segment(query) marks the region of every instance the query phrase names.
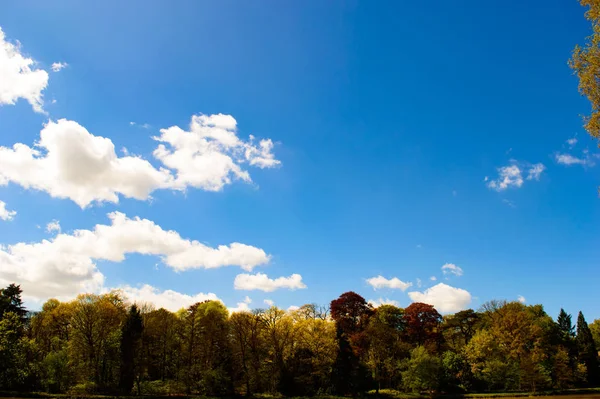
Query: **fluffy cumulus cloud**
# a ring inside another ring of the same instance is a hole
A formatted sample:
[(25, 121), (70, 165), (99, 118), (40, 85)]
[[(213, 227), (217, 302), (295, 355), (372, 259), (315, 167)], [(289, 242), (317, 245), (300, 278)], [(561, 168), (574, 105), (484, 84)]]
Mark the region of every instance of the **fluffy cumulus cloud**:
[(517, 299), (518, 299), (518, 301), (522, 303), (526, 303), (526, 298), (524, 296), (520, 295), (519, 295)]
[(69, 65), (65, 62), (54, 62), (51, 66), (52, 71), (54, 72), (58, 72), (63, 69), (67, 67)]
[(367, 279), (367, 283), (375, 289), (385, 288), (405, 290), (412, 286), (412, 283), (404, 282), (396, 277), (390, 278), (392, 279), (387, 279), (380, 275), (378, 276)]
[(261, 140), (256, 146), (252, 135), (248, 141), (241, 140), (237, 134), (237, 121), (230, 115), (216, 114), (218, 115), (193, 115), (188, 132), (176, 126), (160, 130), (161, 134), (153, 139), (161, 143), (154, 152), (154, 156), (170, 169), (176, 171), (176, 177), (172, 185), (175, 188), (183, 189), (191, 187), (212, 191), (218, 191), (235, 179), (250, 182), (251, 178), (248, 171), (244, 169), (244, 164), (265, 168), (278, 166), (281, 162), (276, 160), (272, 152), (273, 144), (271, 140)]
[(146, 160), (132, 156), (118, 157), (115, 152), (115, 147), (110, 139), (93, 135), (76, 122), (62, 119), (57, 122), (48, 122), (41, 132), (39, 141), (33, 148), (23, 144), (15, 144), (12, 148), (0, 147), (0, 183), (14, 182), (24, 187), (44, 191), (54, 197), (71, 199), (83, 208), (95, 201), (119, 202), (119, 194), (140, 200), (147, 199), (153, 190), (163, 187), (168, 187), (172, 180), (170, 172), (164, 169), (156, 169)]
[(463, 274), (463, 269), (456, 265), (451, 263), (447, 263), (442, 266), (441, 269), (442, 270), (444, 274), (451, 274), (457, 276), (462, 276)]
[(129, 301), (141, 304), (148, 303), (152, 304), (157, 308), (164, 308), (173, 312), (182, 308), (186, 308), (197, 302), (202, 302), (207, 300), (222, 301), (213, 293), (200, 293), (193, 295), (189, 295), (171, 290), (166, 290), (162, 291), (149, 285), (145, 284), (140, 287), (124, 286), (119, 289)]
[(273, 147), (271, 140), (262, 140), (255, 146), (253, 138), (245, 142), (237, 137), (235, 119), (229, 115), (193, 116), (189, 132), (176, 127), (161, 130), (161, 135), (154, 138), (161, 143), (154, 152), (154, 156), (164, 165), (156, 168), (148, 160), (126, 153), (120, 158), (115, 151), (115, 146), (110, 139), (92, 134), (77, 122), (64, 119), (48, 122), (41, 131), (39, 140), (34, 146), (18, 143), (10, 147), (0, 147), (0, 185), (12, 182), (26, 188), (44, 191), (53, 197), (71, 199), (83, 208), (94, 202), (118, 202), (120, 195), (145, 201), (156, 189), (184, 190), (191, 187), (217, 192), (235, 179), (251, 182), (250, 174), (243, 168), (244, 164), (263, 168), (276, 166), (280, 164), (271, 151)]
[(237, 275), (234, 281), (234, 288), (237, 290), (260, 290), (266, 292), (272, 292), (278, 289), (287, 289), (294, 290), (307, 288), (305, 284), (302, 281), (302, 276), (298, 274), (293, 274), (288, 277), (281, 277), (274, 279), (269, 278), (266, 274), (258, 273), (253, 275), (249, 274), (243, 274)]
[[(547, 167), (541, 163), (531, 164), (519, 162), (511, 159), (511, 164), (498, 168), (498, 177), (495, 179), (485, 178), (488, 188), (498, 191), (503, 191), (510, 188), (519, 188), (523, 186), (525, 180), (539, 180), (541, 175)], [(527, 177), (522, 176), (525, 172)]]
[(6, 221), (11, 221), (17, 213), (17, 212), (12, 210), (8, 210), (7, 207), (6, 203), (2, 201), (0, 201), (0, 219)]
[(36, 112), (43, 112), (43, 90), (47, 87), (48, 79), (48, 73), (41, 69), (36, 68), (36, 62), (32, 59), (22, 54), (20, 46), (12, 43), (6, 39), (5, 34), (0, 27), (0, 105), (7, 104), (15, 104), (18, 99), (23, 99), (29, 102)]
[(274, 305), (274, 301), (270, 299), (266, 299), (262, 302), (265, 302), (263, 303), (269, 307), (272, 307)]
[(252, 299), (247, 296), (246, 296), (243, 301), (237, 303), (237, 306), (235, 307), (228, 308), (230, 312), (230, 313), (245, 312), (250, 312), (251, 310), (249, 305), (252, 303)]
[(382, 305), (388, 305), (399, 306), (399, 302), (397, 301), (386, 298), (381, 298), (373, 300), (375, 299), (368, 300), (368, 303), (375, 308), (376, 308)]
[(70, 234), (60, 233), (51, 239), (35, 243), (18, 243), (0, 248), (0, 286), (19, 280), (24, 290), (32, 297), (44, 299), (50, 297), (71, 297), (81, 292), (97, 292), (103, 287), (104, 277), (95, 264), (97, 260), (120, 262), (124, 260), (127, 254), (135, 254), (159, 256), (165, 265), (177, 271), (199, 268), (216, 268), (229, 265), (242, 267), (246, 271), (269, 261), (269, 257), (262, 249), (239, 243), (234, 243), (213, 248), (194, 240), (183, 239), (177, 232), (164, 230), (149, 219), (129, 218), (123, 213), (115, 212), (108, 215), (111, 220), (111, 225), (96, 225), (93, 230), (77, 230)]
[(443, 283), (439, 283), (423, 292), (416, 291), (407, 293), (413, 302), (421, 302), (433, 305), (436, 309), (442, 313), (452, 313), (466, 309), (471, 302), (471, 294), (466, 290), (450, 286)]

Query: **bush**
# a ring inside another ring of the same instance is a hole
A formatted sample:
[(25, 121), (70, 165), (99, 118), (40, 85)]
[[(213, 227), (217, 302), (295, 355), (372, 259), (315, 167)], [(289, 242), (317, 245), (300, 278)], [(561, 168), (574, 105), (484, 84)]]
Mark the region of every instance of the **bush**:
[(73, 395), (77, 395), (94, 394), (97, 392), (97, 387), (95, 383), (94, 382), (90, 382), (88, 381), (74, 386), (70, 389), (69, 393)]

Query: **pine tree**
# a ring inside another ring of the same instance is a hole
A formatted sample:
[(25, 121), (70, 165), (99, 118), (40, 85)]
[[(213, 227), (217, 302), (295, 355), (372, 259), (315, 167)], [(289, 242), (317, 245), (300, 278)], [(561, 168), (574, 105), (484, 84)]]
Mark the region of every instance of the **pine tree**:
[(119, 386), (122, 393), (126, 394), (130, 394), (135, 380), (135, 360), (139, 349), (139, 345), (143, 330), (143, 321), (140, 313), (136, 305), (132, 305), (125, 321), (122, 327), (121, 344), (121, 372)]
[(560, 336), (563, 341), (563, 343), (568, 342), (575, 336), (574, 328), (575, 328), (572, 324), (572, 316), (566, 313), (562, 307), (559, 314), (557, 319), (557, 323)]
[(5, 313), (10, 312), (15, 313), (20, 319), (23, 323), (27, 314), (27, 311), (25, 307), (21, 298), (22, 291), (19, 285), (11, 284), (9, 286), (3, 289), (0, 289), (0, 318), (1, 320)]
[(592, 334), (582, 312), (579, 312), (577, 323), (576, 345), (578, 353), (578, 358), (580, 363), (585, 365), (587, 370), (587, 382), (589, 386), (596, 386), (600, 381), (599, 377), (600, 371), (598, 361), (598, 353), (596, 349)]

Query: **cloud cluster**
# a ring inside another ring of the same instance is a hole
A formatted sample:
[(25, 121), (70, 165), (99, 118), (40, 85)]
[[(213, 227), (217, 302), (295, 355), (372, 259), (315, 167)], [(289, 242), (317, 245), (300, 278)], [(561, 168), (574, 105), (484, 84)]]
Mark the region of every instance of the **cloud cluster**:
[(23, 55), (19, 44), (14, 44), (6, 40), (5, 34), (0, 27), (0, 105), (7, 104), (15, 104), (18, 99), (24, 99), (29, 102), (33, 109), (37, 112), (43, 112), (43, 90), (47, 87), (48, 81), (48, 73), (41, 69), (35, 67), (36, 63), (34, 60)]
[(244, 163), (262, 168), (268, 168), (280, 165), (280, 161), (276, 160), (272, 153), (273, 145), (271, 140), (261, 140), (257, 147), (254, 143), (254, 137), (250, 135), (250, 140), (246, 142), (237, 137), (237, 121), (230, 115), (216, 114), (218, 115), (193, 115), (188, 132), (176, 126), (160, 130), (161, 134), (153, 139), (161, 143), (152, 154), (168, 168), (176, 172), (176, 177), (170, 186), (179, 189), (190, 187), (198, 188), (210, 191), (218, 191), (235, 179), (251, 182), (250, 174), (243, 168)]
[(271, 279), (266, 274), (258, 273), (253, 275), (249, 274), (241, 274), (237, 275), (234, 281), (234, 288), (237, 290), (260, 290), (266, 292), (272, 292), (278, 289), (291, 289), (289, 290), (304, 289), (308, 287), (302, 282), (302, 276), (298, 274), (293, 274), (288, 277), (279, 277), (275, 279)]
[(404, 282), (396, 277), (390, 278), (392, 279), (387, 279), (381, 275), (367, 279), (367, 283), (375, 289), (385, 288), (394, 289), (399, 289), (404, 291), (413, 285), (410, 283)]
[[(498, 173), (498, 178), (491, 180), (487, 177), (485, 178), (488, 188), (498, 191), (503, 191), (509, 188), (520, 188), (523, 184), (525, 179), (528, 180), (538, 180), (543, 172), (546, 168), (542, 163), (538, 163), (528, 166), (525, 171), (523, 169), (515, 160), (510, 165), (504, 166), (497, 169)], [(526, 172), (526, 178), (523, 177), (523, 172)]]
[(216, 268), (226, 266), (239, 266), (246, 270), (250, 270), (259, 265), (267, 263), (270, 258), (262, 249), (239, 243), (234, 243), (213, 248), (194, 240), (183, 239), (177, 232), (164, 230), (149, 219), (129, 218), (124, 213), (114, 212), (107, 215), (111, 220), (111, 225), (96, 225), (93, 230), (77, 230), (70, 234), (57, 234), (54, 238), (36, 243), (19, 243), (0, 248), (0, 285), (6, 285), (17, 280), (29, 296), (42, 299), (52, 297), (71, 297), (80, 292), (97, 292), (103, 287), (104, 277), (97, 267), (95, 262), (101, 260), (116, 262), (123, 262), (128, 254), (152, 255), (160, 257), (164, 264), (177, 271), (200, 268)]
[(450, 286), (443, 283), (438, 283), (438, 284), (421, 292), (416, 291), (407, 293), (408, 295), (413, 302), (421, 302), (433, 305), (436, 309), (442, 313), (454, 313), (466, 309), (471, 302), (471, 294), (466, 290)]
[(116, 154), (114, 144), (110, 139), (92, 134), (77, 122), (62, 119), (45, 125), (40, 134), (40, 140), (32, 147), (19, 143), (10, 148), (0, 146), (0, 185), (12, 182), (24, 187), (43, 191), (56, 198), (69, 198), (83, 208), (95, 201), (118, 203), (119, 195), (140, 200), (148, 199), (153, 191), (159, 189), (184, 190), (191, 187), (212, 191), (219, 191), (234, 178), (249, 182), (251, 178), (248, 172), (241, 167), (245, 163), (263, 168), (280, 165), (271, 152), (273, 145), (270, 140), (261, 140), (257, 148), (252, 141), (244, 142), (236, 136), (236, 120), (228, 115), (193, 116), (189, 133), (175, 126), (161, 131), (161, 136), (154, 138), (161, 143), (154, 152), (154, 156), (163, 163), (163, 167), (157, 168), (141, 157), (127, 155), (120, 157)]
[(16, 211), (8, 210), (6, 207), (6, 203), (2, 201), (0, 201), (0, 219), (6, 221), (11, 221), (17, 213)]

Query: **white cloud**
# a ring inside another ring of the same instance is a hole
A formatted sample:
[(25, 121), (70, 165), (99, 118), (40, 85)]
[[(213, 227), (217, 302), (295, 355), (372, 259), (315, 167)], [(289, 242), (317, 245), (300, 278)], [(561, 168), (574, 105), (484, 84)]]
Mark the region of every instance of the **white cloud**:
[(466, 309), (471, 302), (471, 295), (468, 291), (450, 286), (443, 283), (439, 283), (423, 292), (409, 292), (408, 295), (413, 302), (421, 302), (433, 305), (436, 309), (442, 313), (451, 313)]
[(436, 281), (437, 279), (437, 277), (433, 276), (431, 276), (430, 279), (432, 281)]
[(172, 185), (173, 188), (182, 189), (189, 187), (201, 188), (210, 191), (219, 191), (234, 179), (250, 182), (251, 178), (248, 172), (241, 167), (246, 163), (263, 168), (278, 166), (281, 162), (276, 160), (271, 152), (273, 145), (272, 140), (261, 140), (258, 146), (254, 145), (252, 135), (247, 143), (237, 137), (237, 121), (230, 115), (216, 114), (218, 115), (194, 115), (188, 132), (176, 126), (160, 130), (161, 135), (153, 138), (161, 143), (154, 152), (154, 156), (162, 162), (169, 168), (176, 171), (176, 178)]
[[(522, 174), (520, 168), (516, 165), (511, 165), (499, 168), (498, 169), (499, 178), (495, 180), (489, 180), (487, 184), (488, 187), (497, 191), (502, 191), (510, 187), (514, 187), (518, 188), (522, 186), (523, 182)], [(487, 176), (486, 179), (487, 182)]]
[(46, 232), (50, 233), (52, 232), (56, 232), (60, 233), (61, 232), (61, 228), (60, 223), (58, 220), (53, 220), (47, 224), (46, 228)]
[(527, 180), (539, 180), (541, 174), (546, 168), (542, 163), (538, 163), (531, 166), (528, 171)]
[(250, 304), (253, 301), (247, 296), (246, 296), (243, 301), (237, 303), (237, 306), (235, 307), (228, 308), (228, 309), (230, 313), (249, 312), (251, 311)]
[(6, 40), (4, 33), (0, 27), (0, 105), (5, 104), (15, 104), (17, 100), (21, 98), (27, 100), (36, 112), (43, 112), (43, 96), (42, 91), (47, 87), (48, 79), (48, 74), (45, 70), (35, 68), (36, 63), (32, 58), (28, 58), (21, 53), (21, 49), (18, 43), (16, 45)]
[(10, 148), (0, 147), (0, 183), (14, 182), (24, 187), (44, 191), (53, 197), (71, 199), (83, 208), (95, 201), (107, 201), (117, 203), (120, 195), (141, 200), (147, 199), (152, 191), (158, 188), (169, 186), (173, 180), (169, 171), (163, 169), (157, 170), (147, 161), (141, 158), (132, 156), (118, 157), (115, 152), (115, 147), (110, 139), (93, 135), (76, 122), (62, 119), (57, 122), (50, 122), (42, 129), (39, 140), (34, 148), (19, 143)]
[(380, 275), (378, 276), (367, 279), (367, 283), (375, 289), (383, 288), (398, 289), (404, 291), (413, 285), (411, 283), (407, 283), (402, 281), (396, 277), (390, 278), (392, 279), (387, 279)]
[(17, 213), (16, 211), (8, 210), (6, 207), (6, 203), (2, 201), (0, 201), (0, 219), (1, 219), (5, 221), (11, 221)]
[(526, 298), (524, 296), (520, 295), (518, 297), (518, 301), (522, 303), (526, 303)]
[(68, 63), (64, 62), (54, 62), (51, 66), (52, 71), (54, 72), (58, 72), (68, 66)]
[(524, 180), (523, 174), (524, 172), (523, 168), (527, 167), (526, 174), (527, 172), (526, 180), (538, 180), (543, 172), (546, 168), (542, 163), (530, 164), (526, 162), (519, 162), (513, 159), (511, 160), (509, 165), (498, 168), (498, 178), (494, 179), (491, 179), (486, 176), (484, 180), (488, 188), (498, 191), (503, 191), (509, 188), (518, 188), (522, 187)]
[(176, 311), (182, 308), (186, 308), (198, 302), (202, 302), (208, 300), (221, 301), (213, 292), (208, 294), (200, 293), (193, 295), (189, 295), (171, 290), (166, 290), (162, 291), (149, 285), (145, 284), (139, 288), (128, 286), (119, 287), (123, 293), (131, 302), (142, 303), (152, 303), (158, 308), (164, 308), (170, 311)]
[(587, 155), (583, 158), (579, 158), (570, 154), (563, 154), (557, 153), (555, 156), (556, 161), (560, 164), (569, 166), (573, 165), (592, 166), (595, 164), (591, 158)]
[(0, 147), (0, 185), (13, 182), (25, 188), (43, 191), (56, 198), (69, 198), (83, 208), (94, 202), (119, 202), (119, 195), (140, 200), (149, 199), (152, 192), (158, 189), (184, 190), (191, 187), (218, 192), (234, 178), (250, 182), (250, 174), (241, 167), (246, 163), (260, 167), (272, 167), (280, 164), (271, 153), (273, 143), (269, 140), (262, 140), (257, 148), (253, 143), (240, 140), (236, 135), (235, 120), (230, 115), (193, 116), (190, 132), (186, 132), (176, 127), (161, 130), (161, 136), (153, 138), (163, 143), (154, 150), (154, 156), (167, 167), (156, 168), (148, 161), (140, 157), (126, 155), (120, 158), (115, 152), (115, 146), (110, 139), (92, 134), (77, 122), (61, 119), (56, 122), (50, 121), (41, 131), (39, 141), (32, 147), (17, 142), (12, 148)]
[(417, 287), (421, 288), (420, 287), (422, 286), (422, 282), (420, 278), (418, 278), (416, 279)]
[(576, 145), (578, 141), (577, 138), (574, 137), (567, 140), (566, 141), (568, 145), (572, 148)]
[(266, 292), (271, 292), (280, 289), (287, 289), (294, 290), (307, 288), (305, 284), (302, 281), (302, 276), (298, 274), (293, 274), (288, 277), (281, 277), (274, 279), (270, 279), (266, 274), (260, 273), (252, 275), (248, 274), (241, 274), (237, 275), (234, 281), (234, 288), (237, 290), (260, 290)]
[(400, 302), (386, 298), (385, 299), (381, 298), (374, 300), (373, 299), (369, 300), (368, 299), (368, 303), (372, 305), (375, 309), (376, 308), (382, 305), (392, 305), (398, 307)]
[(266, 299), (263, 301), (267, 306), (272, 307), (274, 305), (274, 301), (269, 299)]
[(447, 263), (442, 266), (441, 269), (442, 270), (444, 274), (452, 274), (458, 276), (462, 276), (463, 272), (462, 268), (451, 263)]
[(21, 243), (0, 247), (0, 286), (17, 281), (30, 296), (37, 298), (62, 297), (71, 297), (81, 292), (97, 292), (104, 285), (104, 276), (98, 269), (95, 262), (99, 260), (118, 262), (125, 260), (127, 254), (151, 255), (160, 257), (164, 264), (178, 271), (200, 268), (216, 268), (230, 265), (239, 266), (246, 270), (251, 270), (257, 266), (268, 262), (270, 258), (262, 249), (239, 243), (234, 243), (213, 248), (196, 241), (184, 239), (175, 231), (166, 231), (150, 220), (137, 218), (130, 219), (124, 213), (115, 212), (108, 214), (111, 221), (111, 225), (96, 225), (93, 230), (77, 230), (70, 234), (61, 233), (49, 240), (43, 240), (37, 243)]

